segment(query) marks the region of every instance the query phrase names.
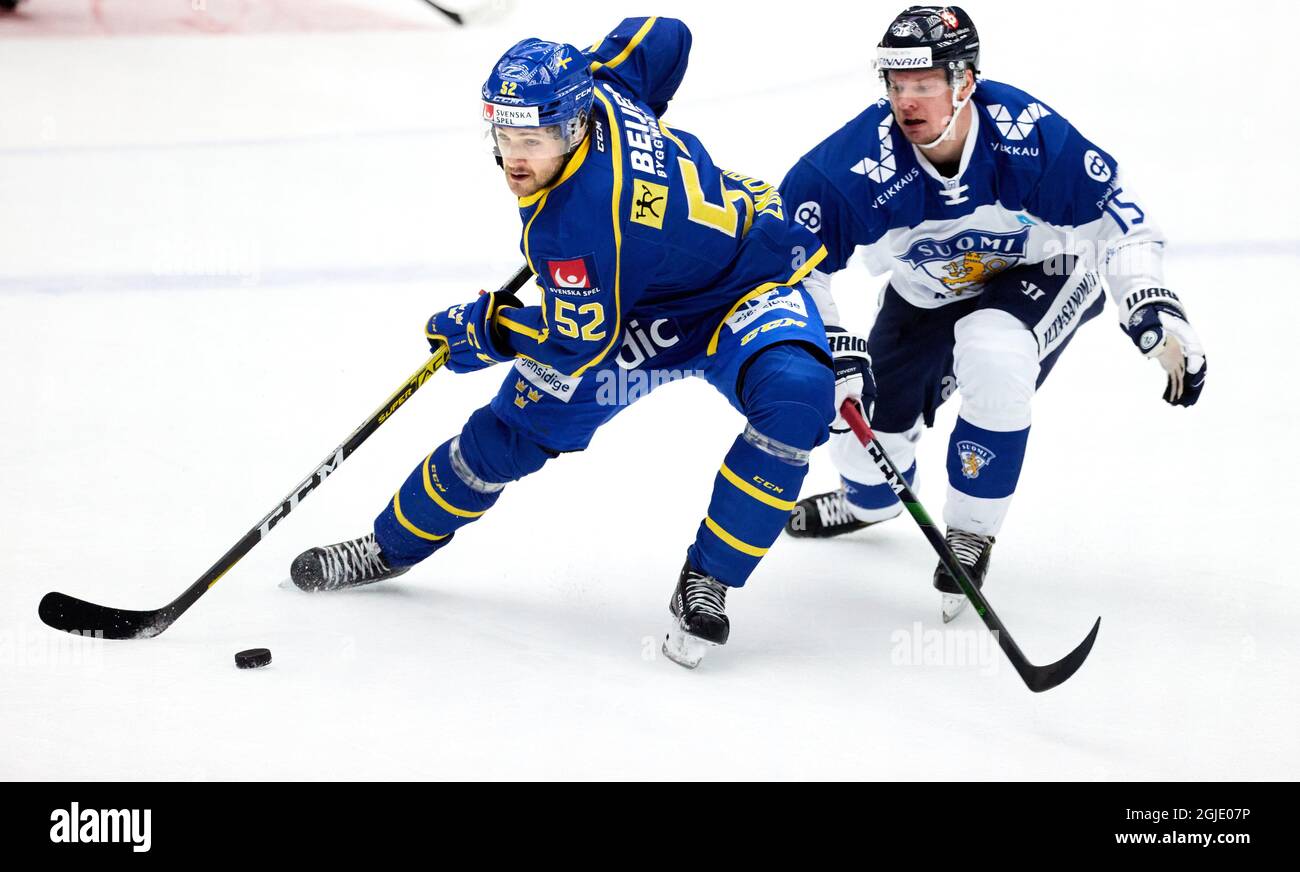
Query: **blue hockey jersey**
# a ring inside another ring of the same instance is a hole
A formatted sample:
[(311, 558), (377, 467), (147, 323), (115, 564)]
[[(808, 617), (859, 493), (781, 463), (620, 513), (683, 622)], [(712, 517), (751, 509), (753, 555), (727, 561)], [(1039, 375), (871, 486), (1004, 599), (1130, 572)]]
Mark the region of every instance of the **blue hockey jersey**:
[(780, 187), (784, 200), (798, 221), (817, 233), (828, 253), (812, 282), (843, 268), (858, 246), (872, 274), (892, 271), (891, 284), (905, 300), (918, 307), (935, 308), (979, 293), (992, 276), (1015, 265), (1041, 263), (1058, 254), (1075, 254), (1100, 270), (1124, 320), (1144, 289), (1161, 286), (1163, 238), (1121, 176), (1116, 159), (1084, 137), (1053, 109), (1021, 90), (995, 81), (980, 80), (971, 99), (972, 121), (956, 177), (943, 177), (897, 127), (888, 100), (878, 101), (810, 151), (790, 171)]
[(800, 281), (826, 256), (817, 236), (793, 221), (774, 185), (718, 168), (696, 136), (666, 126), (660, 118), (685, 74), (691, 43), (690, 31), (680, 20), (629, 17), (586, 54), (596, 84), (588, 134), (554, 184), (518, 201), (524, 228), (520, 246), (541, 287), (542, 305), (504, 310), (498, 320), (516, 354), (575, 377), (618, 352), (624, 326), (639, 312), (661, 317), (716, 316), (719, 322), (749, 294)]

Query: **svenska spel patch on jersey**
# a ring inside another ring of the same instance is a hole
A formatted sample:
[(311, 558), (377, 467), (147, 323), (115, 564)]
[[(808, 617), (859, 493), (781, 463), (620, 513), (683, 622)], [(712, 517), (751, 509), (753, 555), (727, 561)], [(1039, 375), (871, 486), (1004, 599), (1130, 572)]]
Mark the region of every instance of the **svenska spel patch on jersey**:
[(546, 261), (547, 284), (552, 289), (561, 294), (567, 290), (596, 289), (601, 286), (596, 272), (594, 255), (584, 255), (578, 258)]

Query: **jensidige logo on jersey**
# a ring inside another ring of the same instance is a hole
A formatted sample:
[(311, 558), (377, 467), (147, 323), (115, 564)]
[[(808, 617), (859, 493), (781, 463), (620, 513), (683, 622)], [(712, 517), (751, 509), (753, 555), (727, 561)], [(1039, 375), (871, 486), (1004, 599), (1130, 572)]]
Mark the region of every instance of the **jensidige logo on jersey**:
[(979, 288), (995, 275), (1024, 259), (1030, 230), (1026, 227), (1018, 232), (1002, 233), (973, 230), (965, 231), (943, 239), (925, 238), (915, 241), (899, 259), (924, 272), (944, 286), (947, 291), (956, 295)]
[(546, 261), (546, 279), (548, 288), (556, 294), (570, 296), (591, 296), (600, 292), (600, 284), (596, 273), (594, 257), (590, 255), (585, 255), (578, 258)]
[(785, 286), (774, 289), (744, 303), (727, 319), (726, 323), (733, 333), (739, 333), (755, 320), (776, 309), (787, 310), (802, 318), (807, 318), (807, 309), (799, 292), (792, 287)]

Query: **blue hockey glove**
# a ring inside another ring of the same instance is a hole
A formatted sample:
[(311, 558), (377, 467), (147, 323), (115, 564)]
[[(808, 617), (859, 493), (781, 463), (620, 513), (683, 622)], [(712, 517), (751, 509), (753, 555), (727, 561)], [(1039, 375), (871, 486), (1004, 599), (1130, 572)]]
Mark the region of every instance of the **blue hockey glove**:
[(835, 433), (849, 432), (850, 428), (838, 411), (845, 399), (855, 399), (869, 422), (873, 414), (877, 389), (867, 348), (867, 340), (862, 336), (847, 332), (842, 327), (828, 326), (826, 330), (827, 342), (835, 364), (836, 382), (835, 407), (837, 411), (835, 420), (831, 423), (830, 432)]
[(1151, 303), (1134, 310), (1124, 328), (1144, 356), (1157, 359), (1166, 372), (1168, 379), (1163, 398), (1172, 405), (1190, 406), (1196, 404), (1204, 385), (1207, 372), (1207, 358), (1199, 338), (1181, 311), (1165, 303)]
[(522, 302), (510, 292), (499, 291), (488, 294), (483, 291), (475, 301), (454, 306), (431, 317), (426, 328), (426, 336), (433, 351), (445, 342), (451, 353), (446, 365), (453, 372), (462, 373), (479, 370), (500, 362), (512, 360), (514, 356), (496, 329), (495, 318), (500, 309), (514, 307), (522, 307)]

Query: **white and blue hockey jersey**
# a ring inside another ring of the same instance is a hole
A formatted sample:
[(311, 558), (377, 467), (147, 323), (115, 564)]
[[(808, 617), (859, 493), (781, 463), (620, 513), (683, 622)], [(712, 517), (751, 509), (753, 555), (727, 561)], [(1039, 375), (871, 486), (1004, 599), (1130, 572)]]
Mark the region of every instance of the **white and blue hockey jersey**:
[(859, 246), (872, 274), (892, 272), (891, 285), (908, 303), (931, 309), (979, 294), (990, 277), (1015, 265), (1040, 263), (1060, 254), (1075, 255), (1101, 272), (1124, 321), (1149, 290), (1162, 287), (1163, 237), (1125, 185), (1115, 158), (1088, 140), (1051, 108), (1016, 87), (981, 79), (971, 99), (972, 121), (956, 177), (944, 178), (897, 127), (888, 100), (879, 100), (808, 153), (790, 170), (779, 191), (798, 221), (819, 235), (828, 253), (810, 282), (829, 324), (837, 321), (824, 276), (842, 269)]

